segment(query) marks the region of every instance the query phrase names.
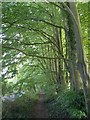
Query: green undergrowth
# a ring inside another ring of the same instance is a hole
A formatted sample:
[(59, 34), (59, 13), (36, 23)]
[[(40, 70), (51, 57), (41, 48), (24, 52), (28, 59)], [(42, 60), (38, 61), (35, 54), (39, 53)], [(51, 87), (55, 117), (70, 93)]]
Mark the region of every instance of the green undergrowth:
[[(48, 94), (50, 95), (45, 94), (45, 104), (48, 110), (49, 118), (86, 118), (86, 112), (84, 103), (85, 103), (83, 94), (82, 90), (78, 91), (75, 91), (67, 89), (65, 90), (63, 90), (57, 94)], [(17, 98), (13, 101), (7, 101), (3, 102), (3, 118), (32, 118), (33, 106), (34, 106), (36, 101), (38, 100), (39, 96), (37, 93), (32, 95), (31, 96), (28, 92), (28, 94), (26, 94), (19, 98)]]
[(13, 101), (7, 101), (3, 102), (3, 106), (2, 109), (3, 107), (2, 111), (3, 115), (2, 113), (3, 118), (32, 118), (32, 109), (34, 102), (39, 98), (37, 96), (33, 96), (31, 99), (30, 95), (26, 94), (27, 95), (23, 95), (22, 97), (17, 98)]
[(49, 117), (52, 118), (86, 118), (86, 114), (84, 102), (84, 98), (82, 90), (78, 91), (76, 91), (65, 89), (67, 90), (63, 90), (63, 91), (58, 93), (58, 95), (54, 97), (54, 100), (52, 96), (52, 100), (51, 98), (46, 101), (46, 104), (48, 108), (49, 113)]

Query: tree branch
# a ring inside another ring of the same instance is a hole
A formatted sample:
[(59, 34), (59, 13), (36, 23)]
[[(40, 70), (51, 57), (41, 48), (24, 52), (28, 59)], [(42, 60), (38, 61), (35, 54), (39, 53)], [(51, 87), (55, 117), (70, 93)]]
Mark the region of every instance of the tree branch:
[(21, 44), (22, 43), (25, 45), (36, 45), (47, 44), (52, 43), (50, 41), (38, 43), (30, 43), (22, 42), (21, 40)]
[(23, 26), (19, 26), (17, 27), (25, 28), (29, 30), (33, 30), (33, 31), (37, 32), (46, 38), (52, 43), (54, 44), (52, 45), (55, 45), (58, 49), (58, 46), (49, 38), (51, 37), (54, 41), (54, 37), (41, 30), (33, 28), (29, 28), (32, 26), (27, 27)]
[(48, 2), (51, 4), (57, 7), (66, 12), (66, 9), (62, 7), (57, 4), (56, 4), (53, 2)]
[[(18, 20), (14, 21), (11, 23), (8, 21), (6, 22), (10, 24), (11, 25), (7, 26), (6, 30), (1, 33), (3, 34), (8, 31), (8, 29), (20, 20), (19, 18)], [(4, 23), (5, 23), (5, 22), (4, 21)]]
[(29, 54), (20, 49), (14, 47), (2, 45), (3, 48), (6, 48), (15, 50), (21, 52), (27, 56), (36, 57), (36, 58), (49, 59), (62, 59), (59, 57), (46, 57), (37, 55)]
[(65, 27), (57, 25), (54, 24), (44, 20), (35, 18), (27, 18), (23, 20), (32, 20), (36, 21), (43, 22), (49, 25), (59, 28), (64, 29), (67, 33), (67, 29)]

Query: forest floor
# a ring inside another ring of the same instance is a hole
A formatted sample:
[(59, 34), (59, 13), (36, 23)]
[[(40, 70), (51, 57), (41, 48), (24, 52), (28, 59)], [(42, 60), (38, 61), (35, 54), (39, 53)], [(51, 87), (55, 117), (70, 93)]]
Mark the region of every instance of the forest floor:
[(32, 116), (34, 118), (48, 118), (49, 117), (48, 114), (48, 110), (45, 105), (44, 100), (44, 98), (43, 94), (40, 94), (39, 98), (35, 103), (33, 107), (33, 111)]
[[(63, 95), (56, 97), (58, 96), (52, 97), (50, 98), (46, 97), (46, 94), (42, 92), (41, 91), (38, 95), (33, 98), (30, 98), (30, 96), (25, 95), (21, 97), (16, 99), (13, 101), (9, 100), (3, 101), (2, 114), (3, 119), (14, 118), (16, 118), (18, 120), (20, 118), (26, 118), (24, 119), (29, 118), (77, 118), (75, 117), (80, 118), (85, 118), (86, 116), (85, 112), (84, 111), (83, 113), (84, 109), (83, 107), (85, 106), (82, 104), (83, 105), (82, 109), (79, 108), (74, 105), (78, 105), (77, 102), (80, 103), (79, 101), (76, 102), (78, 99), (75, 99), (77, 98), (73, 96), (73, 97), (72, 99), (71, 95), (71, 91), (70, 94), (67, 94), (69, 96), (66, 96), (66, 94)], [(74, 103), (73, 100), (74, 97), (75, 100), (76, 101)], [(81, 110), (82, 110), (83, 110), (82, 112)]]
[[(50, 97), (50, 99), (46, 99), (45, 96), (45, 94), (39, 93), (39, 95), (36, 95), (38, 96), (34, 98), (36, 99), (29, 99), (29, 98), (25, 96), (21, 98), (18, 98), (14, 101), (7, 101), (3, 102), (3, 110), (2, 108), (3, 112), (2, 113), (3, 119), (15, 118), (15, 119), (19, 120), (19, 118), (26, 118), (24, 119), (28, 118), (32, 119), (33, 118), (68, 118), (75, 117), (79, 118), (76, 116), (72, 117), (74, 116), (72, 116), (73, 112), (73, 111), (68, 112), (70, 111), (67, 110), (70, 109), (70, 107), (67, 109), (67, 106), (65, 107), (63, 102), (58, 98), (58, 102), (56, 98), (51, 99)], [(76, 111), (77, 114), (77, 115), (81, 115), (81, 114)], [(83, 115), (82, 115), (82, 118), (86, 117)], [(62, 102), (63, 104), (64, 107), (62, 107)], [(78, 110), (78, 109), (73, 108), (76, 109), (74, 110)], [(72, 112), (71, 114), (70, 112)], [(73, 113), (75, 114), (75, 112)]]

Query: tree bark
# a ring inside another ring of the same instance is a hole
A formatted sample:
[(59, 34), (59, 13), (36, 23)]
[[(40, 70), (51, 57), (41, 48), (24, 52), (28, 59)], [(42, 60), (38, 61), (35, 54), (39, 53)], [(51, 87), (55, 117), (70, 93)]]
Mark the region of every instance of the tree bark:
[[(84, 95), (85, 99), (86, 110), (88, 114), (88, 108), (87, 93), (87, 83), (89, 79), (87, 72), (86, 65), (84, 60), (84, 56), (82, 44), (82, 37), (80, 28), (80, 24), (78, 15), (76, 7), (76, 3), (74, 2), (70, 3), (69, 2), (71, 12), (73, 13), (73, 17), (71, 14), (71, 17), (73, 22), (73, 26), (75, 35), (76, 45), (77, 54), (78, 62), (78, 68), (81, 78), (82, 78), (83, 90)], [(73, 18), (74, 15), (75, 18)]]

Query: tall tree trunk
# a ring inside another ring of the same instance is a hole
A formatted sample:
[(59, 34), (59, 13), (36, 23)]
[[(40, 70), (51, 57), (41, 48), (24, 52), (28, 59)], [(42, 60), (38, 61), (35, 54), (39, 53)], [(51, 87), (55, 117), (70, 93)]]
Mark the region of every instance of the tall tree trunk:
[[(67, 58), (69, 59), (69, 63), (68, 61), (70, 75), (71, 87), (72, 88), (75, 90), (79, 89), (78, 88), (78, 85), (76, 83), (76, 77), (77, 79), (76, 75), (77, 76), (75, 64), (76, 64), (76, 45), (75, 38), (73, 30), (73, 28), (72, 23), (73, 25), (72, 20), (70, 14), (68, 14), (67, 17), (67, 25), (69, 30), (67, 34)], [(68, 4), (67, 4), (68, 6), (70, 5)]]
[(78, 62), (78, 69), (80, 73), (82, 80), (83, 85), (83, 89), (85, 100), (86, 110), (88, 114), (88, 108), (87, 93), (87, 82), (89, 79), (86, 68), (86, 65), (84, 60), (84, 56), (82, 44), (82, 38), (80, 29), (80, 25), (79, 18), (77, 13), (76, 4), (75, 2), (70, 3), (72, 2), (69, 3), (70, 9), (70, 13), (72, 13), (71, 16), (73, 22), (73, 26), (75, 35), (76, 45), (77, 52)]
[[(57, 79), (58, 89), (59, 91), (62, 85), (64, 87), (65, 84), (64, 83), (63, 70), (63, 61), (59, 59), (58, 60), (58, 72), (57, 70), (58, 74), (57, 72)], [(56, 44), (58, 48), (57, 47), (58, 51), (58, 56), (60, 57), (62, 52), (63, 55), (62, 42), (62, 34), (61, 29), (55, 28), (55, 36)]]

